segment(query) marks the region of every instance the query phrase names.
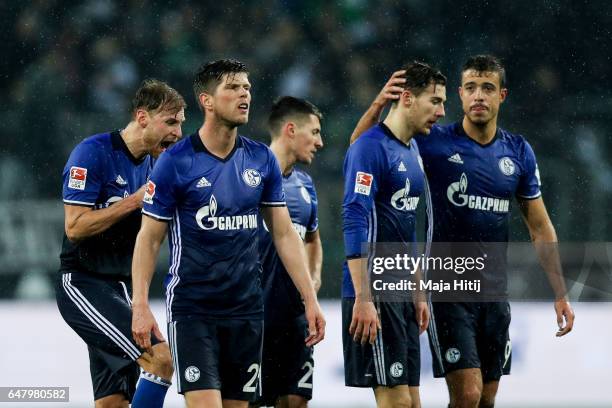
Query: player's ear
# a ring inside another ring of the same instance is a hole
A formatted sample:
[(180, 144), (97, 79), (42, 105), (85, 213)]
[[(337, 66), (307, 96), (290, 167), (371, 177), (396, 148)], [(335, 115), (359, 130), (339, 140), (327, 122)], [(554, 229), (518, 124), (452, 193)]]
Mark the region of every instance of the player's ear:
[(284, 126), (284, 133), (287, 134), (292, 140), (295, 136), (296, 126), (294, 122), (286, 122), (286, 124)]
[(508, 94), (508, 89), (506, 88), (501, 88), (500, 93), (500, 103), (503, 103), (505, 100)]
[(199, 99), (200, 105), (205, 109), (203, 110), (208, 110), (212, 109), (212, 97), (209, 93), (204, 92), (200, 94), (199, 95)]
[(400, 97), (400, 101), (403, 105), (404, 106), (408, 108), (412, 105), (414, 101), (414, 97), (413, 93), (409, 90), (408, 89), (404, 89), (401, 94)]
[(148, 112), (144, 109), (137, 109), (135, 113), (135, 120), (138, 124), (140, 127), (145, 128), (148, 124), (149, 116)]

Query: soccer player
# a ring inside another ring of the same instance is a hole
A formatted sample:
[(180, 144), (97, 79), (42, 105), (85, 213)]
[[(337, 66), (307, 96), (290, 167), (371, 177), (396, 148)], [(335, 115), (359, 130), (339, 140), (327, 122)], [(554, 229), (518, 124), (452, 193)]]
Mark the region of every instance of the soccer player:
[[(313, 348), (304, 344), (304, 335), (308, 328), (300, 295), (290, 278), (275, 248), (267, 228), (259, 228), (260, 256), (263, 269), (262, 281), (264, 290), (264, 339), (262, 365), (262, 396), (259, 401), (260, 405), (288, 408), (306, 407), (313, 393)], [(307, 263), (316, 291), (321, 286), (322, 247), (318, 228), (317, 197), (312, 178), (304, 171), (295, 167), (295, 163), (310, 164), (316, 152), (323, 147), (321, 132), (321, 114), (317, 108), (307, 101), (285, 95), (272, 105), (268, 120), (268, 127), (271, 137), (270, 147), (280, 166), (286, 202), (294, 227), (303, 241), (307, 256)]]
[[(131, 120), (124, 129), (94, 135), (79, 143), (72, 152), (63, 171), (63, 196), (65, 215), (65, 231), (61, 256), (60, 278), (55, 289), (58, 307), (65, 321), (87, 343), (90, 359), (90, 368), (96, 407), (127, 407), (130, 400), (134, 407), (161, 407), (172, 376), (172, 363), (168, 345), (157, 331), (154, 345), (144, 353), (132, 339), (130, 293), (131, 289), (130, 272), (132, 255), (141, 220), (141, 210), (144, 188), (154, 160), (170, 145), (181, 137), (181, 125), (184, 120), (185, 103), (181, 95), (165, 83), (157, 80), (145, 80), (137, 91), (132, 103)], [(139, 365), (144, 371), (134, 396), (136, 382), (140, 372)]]
[(179, 392), (184, 394), (188, 407), (245, 407), (255, 398), (260, 376), (263, 323), (263, 305), (257, 233), (260, 207), (280, 257), (303, 299), (308, 327), (305, 345), (312, 346), (324, 337), (324, 322), (311, 279), (307, 272), (304, 247), (289, 218), (282, 187), (282, 177), (277, 160), (267, 146), (239, 135), (236, 128), (247, 123), (251, 98), (247, 68), (243, 63), (233, 60), (218, 60), (204, 65), (196, 72), (193, 91), (206, 119), (199, 130), (176, 144), (163, 155), (154, 168), (144, 196), (143, 221), (136, 243), (133, 262), (133, 332), (138, 344), (145, 348), (150, 347), (150, 331), (159, 331), (148, 304), (148, 290), (159, 248), (170, 224), (169, 236), (171, 263), (166, 282), (168, 328)]
[[(567, 299), (556, 245), (557, 237), (541, 196), (539, 173), (534, 153), (526, 140), (497, 126), (498, 112), (507, 95), (505, 68), (497, 58), (485, 54), (468, 58), (462, 69), (459, 92), (464, 112), (462, 121), (446, 126), (434, 126), (429, 134), (416, 136), (431, 189), (434, 225), (433, 242), (475, 242), (490, 263), (483, 273), (483, 285), (492, 289), (490, 293), (507, 293), (506, 246), (508, 239), (508, 223), (512, 198), (516, 198), (538, 255), (556, 295), (554, 306), (559, 329), (557, 336), (566, 335), (573, 327), (574, 313)], [(446, 378), (450, 396), (450, 407), (493, 407), (501, 376), (510, 372), (512, 348), (508, 333), (510, 318), (510, 307), (506, 300), (487, 302), (434, 302), (429, 332), (434, 364), (434, 376)], [(387, 100), (395, 100), (399, 95), (391, 83), (402, 75), (396, 73), (360, 121), (352, 136), (353, 142), (372, 123), (376, 122)]]
[(348, 150), (344, 164), (345, 183), (343, 209), (343, 224), (346, 258), (344, 269), (342, 309), (345, 380), (346, 386), (373, 387), (378, 407), (420, 407), (419, 387), (420, 367), (419, 335), (428, 325), (429, 313), (426, 302), (407, 297), (398, 302), (382, 302), (372, 299), (366, 276), (362, 274), (370, 260), (362, 252), (362, 243), (401, 243), (408, 248), (416, 239), (415, 233), (416, 211), (419, 199), (426, 187), (419, 151), (413, 136), (419, 133), (428, 133), (437, 120), (444, 116), (444, 103), (446, 99), (446, 78), (438, 71), (426, 64), (414, 62), (405, 66), (405, 80), (401, 87), (400, 97), (395, 101), (384, 121), (368, 130)]

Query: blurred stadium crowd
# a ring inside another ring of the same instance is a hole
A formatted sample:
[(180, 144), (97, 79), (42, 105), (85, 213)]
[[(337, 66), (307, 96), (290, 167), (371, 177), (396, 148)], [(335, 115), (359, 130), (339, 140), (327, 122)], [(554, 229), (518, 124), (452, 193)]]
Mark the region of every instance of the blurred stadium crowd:
[[(410, 59), (420, 59), (436, 64), (449, 78), (447, 113), (444, 124), (460, 119), (461, 109), (456, 93), (460, 66), (467, 55), (486, 52), (500, 56), (507, 64), (509, 97), (502, 109), (500, 125), (527, 137), (536, 152), (542, 177), (544, 196), (561, 241), (612, 241), (611, 199), (612, 195), (612, 82), (612, 3), (605, 1), (566, 1), (500, 0), (455, 2), (420, 0), (347, 0), (331, 2), (323, 0), (198, 1), (96, 0), (79, 1), (37, 0), (23, 2), (4, 2), (0, 7), (3, 33), (0, 84), (4, 101), (0, 108), (3, 129), (0, 144), (0, 272), (24, 272), (35, 267), (52, 274), (56, 266), (63, 223), (61, 204), (61, 171), (71, 149), (82, 137), (127, 124), (130, 98), (142, 79), (151, 76), (167, 81), (184, 95), (189, 105), (183, 134), (193, 133), (201, 119), (191, 91), (192, 73), (200, 63), (229, 56), (245, 61), (250, 68), (253, 96), (250, 124), (240, 133), (266, 142), (265, 113), (275, 97), (285, 94), (308, 98), (324, 112), (323, 131), (325, 145), (311, 169), (319, 193), (321, 228), (325, 248), (324, 295), (338, 296), (342, 243), (340, 215), (343, 158), (353, 126), (392, 72)], [(513, 238), (526, 240), (525, 230), (517, 221)], [(11, 296), (7, 290), (0, 290), (0, 296)]]

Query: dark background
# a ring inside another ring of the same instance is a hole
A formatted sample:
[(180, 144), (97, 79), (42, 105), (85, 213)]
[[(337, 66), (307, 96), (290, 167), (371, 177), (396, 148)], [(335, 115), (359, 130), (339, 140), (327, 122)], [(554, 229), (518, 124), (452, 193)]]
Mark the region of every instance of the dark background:
[[(40, 1), (0, 3), (2, 20), (0, 50), (1, 123), (0, 158), (0, 297), (49, 297), (48, 282), (56, 273), (63, 220), (61, 197), (61, 172), (70, 151), (80, 140), (92, 134), (124, 126), (129, 120), (128, 105), (142, 78), (154, 77), (167, 81), (184, 95), (189, 105), (183, 134), (193, 133), (203, 120), (191, 92), (192, 74), (199, 64), (213, 59), (231, 57), (245, 61), (250, 67), (253, 97), (250, 123), (240, 133), (267, 142), (265, 127), (266, 112), (275, 97), (286, 94), (303, 97), (318, 105), (324, 114), (323, 131), (325, 146), (309, 170), (318, 186), (321, 233), (324, 245), (323, 297), (339, 296), (343, 250), (340, 215), (342, 195), (342, 160), (354, 125), (392, 72), (412, 58), (436, 64), (449, 77), (446, 124), (459, 119), (462, 113), (457, 91), (460, 67), (468, 54), (491, 53), (501, 57), (507, 66), (509, 96), (502, 108), (499, 123), (508, 130), (525, 135), (534, 148), (542, 177), (544, 198), (561, 241), (611, 241), (612, 151), (611, 35), (612, 1), (475, 1), (449, 2), (418, 0), (394, 1), (347, 0), (342, 2), (265, 0), (256, 2), (184, 1), (177, 4), (155, 1), (90, 0), (84, 1)], [(513, 217), (512, 240), (527, 241), (526, 230), (515, 211)], [(167, 267), (159, 261), (158, 281)]]

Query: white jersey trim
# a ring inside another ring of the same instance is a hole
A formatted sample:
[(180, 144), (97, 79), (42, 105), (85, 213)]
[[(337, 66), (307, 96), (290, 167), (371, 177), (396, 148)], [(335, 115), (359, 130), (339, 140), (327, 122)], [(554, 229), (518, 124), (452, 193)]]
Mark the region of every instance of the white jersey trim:
[(147, 215), (155, 219), (161, 220), (165, 220), (167, 221), (172, 220), (172, 217), (167, 217), (158, 215), (147, 211), (143, 209), (142, 212), (142, 213)]
[(95, 206), (95, 203), (85, 202), (74, 200), (70, 200), (64, 199), (63, 202), (67, 204), (74, 204), (88, 206)]

